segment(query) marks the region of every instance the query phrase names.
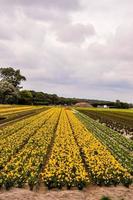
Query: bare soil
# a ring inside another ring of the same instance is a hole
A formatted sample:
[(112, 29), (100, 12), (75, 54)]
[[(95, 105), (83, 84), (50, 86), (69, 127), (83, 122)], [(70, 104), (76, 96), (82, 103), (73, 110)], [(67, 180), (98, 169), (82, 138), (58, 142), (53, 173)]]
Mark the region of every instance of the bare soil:
[(19, 189), (15, 188), (8, 191), (0, 191), (0, 200), (100, 200), (103, 196), (107, 196), (110, 197), (111, 200), (133, 200), (133, 186), (130, 186), (130, 188), (122, 187), (124, 186), (110, 187), (106, 187), (90, 186), (82, 191), (76, 190), (49, 190), (51, 191), (45, 190), (40, 190), (39, 192), (31, 191), (27, 190), (29, 189)]

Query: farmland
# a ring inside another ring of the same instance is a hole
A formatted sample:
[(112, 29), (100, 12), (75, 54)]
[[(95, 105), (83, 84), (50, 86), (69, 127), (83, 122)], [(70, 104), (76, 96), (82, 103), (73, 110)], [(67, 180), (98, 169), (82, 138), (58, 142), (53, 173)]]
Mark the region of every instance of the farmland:
[[(92, 184), (95, 185), (113, 185), (122, 184), (126, 186), (132, 183), (133, 165), (133, 160), (132, 155), (133, 145), (132, 141), (127, 139), (118, 133), (102, 125), (83, 114), (71, 109), (60, 107), (53, 107), (40, 112), (33, 116), (22, 119), (10, 125), (1, 128), (0, 133), (0, 186), (3, 188), (8, 189), (12, 187), (24, 187), (28, 186), (31, 190), (34, 188), (38, 188), (43, 185), (49, 189), (66, 187), (68, 189), (74, 187), (81, 189)], [(12, 108), (4, 108), (9, 110)], [(14, 112), (15, 108), (11, 111)]]
[(132, 157), (133, 151), (133, 141), (124, 137), (119, 133), (107, 127), (85, 115), (79, 112), (76, 112), (76, 115), (82, 122), (90, 132), (94, 134), (97, 139), (101, 141), (108, 149), (121, 164), (130, 171), (131, 174), (133, 174), (133, 155)]
[(12, 121), (18, 120), (20, 118), (24, 118), (25, 116), (29, 116), (37, 113), (43, 110), (49, 109), (47, 108), (49, 107), (39, 106), (19, 106), (13, 105), (15, 106), (11, 105), (0, 105), (0, 124), (3, 125), (1, 124), (6, 123)]
[(131, 138), (133, 138), (133, 110), (115, 109), (99, 109), (91, 108), (93, 109), (83, 108), (78, 108), (79, 111), (85, 114), (95, 120), (97, 120), (101, 123), (103, 123), (108, 127), (122, 134)]

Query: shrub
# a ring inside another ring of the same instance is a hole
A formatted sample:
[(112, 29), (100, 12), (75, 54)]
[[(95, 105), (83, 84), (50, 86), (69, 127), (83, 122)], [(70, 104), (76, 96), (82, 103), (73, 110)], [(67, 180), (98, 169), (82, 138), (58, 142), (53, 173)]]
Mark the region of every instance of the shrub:
[(105, 196), (104, 196), (99, 200), (111, 200), (109, 197)]

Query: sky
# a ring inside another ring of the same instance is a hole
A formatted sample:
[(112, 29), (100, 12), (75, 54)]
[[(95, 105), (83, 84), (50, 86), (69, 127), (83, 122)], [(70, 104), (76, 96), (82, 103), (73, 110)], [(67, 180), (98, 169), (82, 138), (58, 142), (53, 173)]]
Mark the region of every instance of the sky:
[(29, 89), (51, 93), (55, 93), (60, 96), (110, 100), (120, 99), (122, 101), (133, 102), (133, 10), (133, 0), (44, 0), (0, 0), (0, 67), (13, 67), (21, 70), (21, 73), (26, 76), (27, 81), (22, 84), (25, 89)]

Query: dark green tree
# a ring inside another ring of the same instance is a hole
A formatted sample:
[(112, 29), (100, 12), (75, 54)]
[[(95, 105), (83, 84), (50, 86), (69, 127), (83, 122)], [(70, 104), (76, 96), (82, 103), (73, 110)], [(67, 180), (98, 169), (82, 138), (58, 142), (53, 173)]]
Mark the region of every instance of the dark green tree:
[(16, 70), (11, 67), (7, 67), (9, 68), (0, 68), (0, 77), (1, 79), (10, 83), (16, 88), (20, 88), (20, 85), (21, 81), (25, 81), (27, 79), (23, 76), (22, 76), (19, 69), (17, 70)]
[(0, 103), (4, 104), (5, 103), (12, 103), (10, 104), (15, 103), (17, 103), (18, 95), (19, 97), (18, 89), (13, 86), (12, 84), (7, 81), (3, 80), (1, 80), (0, 83)]
[(31, 91), (27, 90), (23, 90), (19, 92), (20, 96), (19, 99), (19, 104), (32, 104), (32, 101), (33, 97)]

